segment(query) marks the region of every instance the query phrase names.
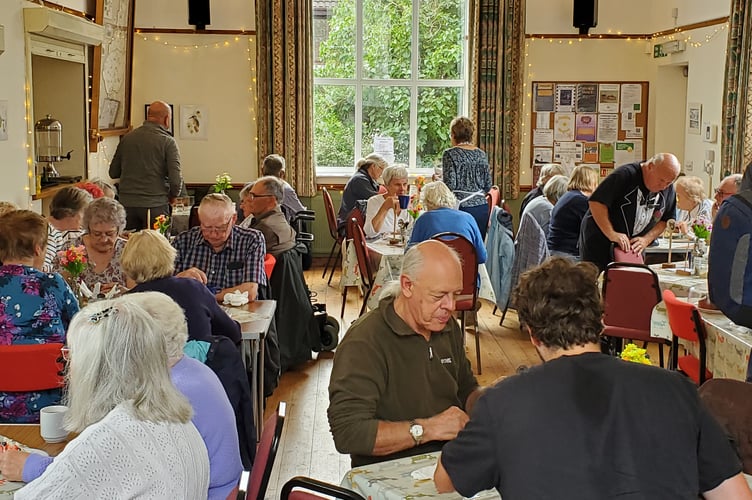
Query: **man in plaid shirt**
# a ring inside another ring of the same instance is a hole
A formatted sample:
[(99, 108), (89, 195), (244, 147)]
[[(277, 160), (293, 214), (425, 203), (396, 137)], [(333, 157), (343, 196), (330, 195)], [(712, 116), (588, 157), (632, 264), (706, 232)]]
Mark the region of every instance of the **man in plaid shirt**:
[(257, 299), (259, 285), (265, 286), (267, 282), (263, 264), (266, 251), (264, 236), (259, 230), (235, 226), (237, 216), (234, 204), (228, 196), (218, 193), (211, 193), (203, 198), (199, 207), (200, 226), (192, 228), (176, 237), (173, 244), (177, 251), (175, 266), (177, 276), (195, 279), (207, 285), (215, 294), (217, 300), (221, 302), (226, 294), (237, 290), (248, 292), (249, 300)]

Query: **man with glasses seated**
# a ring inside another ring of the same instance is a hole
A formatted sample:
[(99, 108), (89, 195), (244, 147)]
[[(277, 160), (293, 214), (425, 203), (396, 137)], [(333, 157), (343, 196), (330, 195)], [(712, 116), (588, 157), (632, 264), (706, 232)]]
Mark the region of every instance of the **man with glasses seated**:
[[(712, 208), (712, 218), (714, 219), (721, 205), (724, 201), (738, 192), (743, 182), (742, 174), (731, 174), (723, 179), (716, 189), (714, 191), (714, 202)], [(748, 189), (752, 188), (752, 180), (750, 184), (747, 188)]]
[(265, 240), (267, 252), (277, 258), (281, 253), (296, 247), (296, 233), (287, 220), (281, 208), (284, 192), (284, 186), (281, 180), (272, 176), (265, 176), (245, 186), (240, 192), (241, 208), (245, 217), (239, 226), (257, 229), (263, 233)]
[(198, 210), (200, 225), (178, 235), (172, 245), (178, 250), (175, 265), (176, 276), (197, 279), (211, 289), (219, 302), (224, 299), (225, 294), (238, 290), (248, 293), (249, 300), (256, 300), (260, 286), (266, 286), (267, 282), (263, 264), (266, 248), (264, 237), (260, 231), (235, 225), (237, 217), (234, 204), (227, 195), (219, 193), (210, 193), (202, 199)]

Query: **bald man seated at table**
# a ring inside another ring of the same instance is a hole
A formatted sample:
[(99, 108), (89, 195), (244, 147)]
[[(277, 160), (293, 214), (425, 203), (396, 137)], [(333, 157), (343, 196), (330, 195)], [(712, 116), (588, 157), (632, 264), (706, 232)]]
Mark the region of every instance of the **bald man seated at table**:
[(448, 440), (453, 439), (468, 420), (468, 414), (481, 391), (465, 354), (460, 329), (453, 317), (456, 297), (462, 289), (462, 271), (459, 256), (441, 241), (430, 240), (415, 245), (406, 252), (399, 281), (386, 291), (377, 308), (367, 313), (352, 325), (337, 350), (329, 386), (330, 404), (327, 414), (337, 451), (351, 454), (352, 466), (357, 466), (437, 450)]

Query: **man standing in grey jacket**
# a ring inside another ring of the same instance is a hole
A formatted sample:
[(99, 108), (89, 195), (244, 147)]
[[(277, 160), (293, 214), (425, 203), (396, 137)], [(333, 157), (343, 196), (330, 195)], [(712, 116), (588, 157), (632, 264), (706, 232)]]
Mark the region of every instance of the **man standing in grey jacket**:
[(164, 101), (156, 101), (150, 104), (146, 121), (139, 127), (122, 137), (109, 168), (109, 176), (114, 179), (120, 178), (119, 191), (119, 200), (126, 209), (127, 218), (126, 229), (150, 228), (155, 218), (162, 214), (170, 216), (170, 201), (180, 194), (183, 182), (180, 164), (180, 156), (175, 139), (169, 134), (168, 129), (171, 122), (171, 108)]

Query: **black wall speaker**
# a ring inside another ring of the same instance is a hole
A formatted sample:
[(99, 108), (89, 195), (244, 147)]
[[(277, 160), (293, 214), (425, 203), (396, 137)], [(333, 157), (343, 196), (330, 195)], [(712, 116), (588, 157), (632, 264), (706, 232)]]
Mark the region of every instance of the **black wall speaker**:
[(188, 0), (188, 10), (189, 18), (188, 23), (191, 25), (195, 25), (197, 29), (205, 29), (207, 25), (211, 24), (210, 17), (210, 0)]
[(573, 26), (579, 29), (579, 34), (588, 34), (589, 29), (597, 26), (598, 16), (598, 0), (574, 0), (573, 9)]

